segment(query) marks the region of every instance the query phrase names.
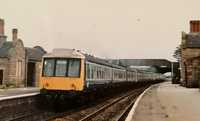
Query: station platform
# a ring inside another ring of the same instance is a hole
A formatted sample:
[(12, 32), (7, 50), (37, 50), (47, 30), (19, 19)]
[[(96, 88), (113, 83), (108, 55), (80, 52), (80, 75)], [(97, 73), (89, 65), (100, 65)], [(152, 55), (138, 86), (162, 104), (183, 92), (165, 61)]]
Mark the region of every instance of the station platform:
[(200, 121), (200, 92), (198, 88), (194, 89), (191, 89), (179, 86), (178, 84), (171, 84), (171, 82), (162, 82), (164, 83), (157, 84), (149, 88), (143, 95), (139, 97), (126, 119), (126, 121)]
[(20, 88), (6, 89), (0, 89), (0, 101), (8, 99), (23, 97), (27, 96), (31, 96), (39, 94), (39, 88), (35, 88), (29, 87), (31, 88)]

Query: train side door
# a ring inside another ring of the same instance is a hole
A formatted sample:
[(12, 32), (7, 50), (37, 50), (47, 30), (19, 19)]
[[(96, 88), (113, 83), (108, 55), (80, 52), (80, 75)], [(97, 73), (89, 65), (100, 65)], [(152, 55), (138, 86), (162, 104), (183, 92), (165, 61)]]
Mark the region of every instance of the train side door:
[(3, 70), (0, 70), (0, 85), (4, 84), (3, 83)]

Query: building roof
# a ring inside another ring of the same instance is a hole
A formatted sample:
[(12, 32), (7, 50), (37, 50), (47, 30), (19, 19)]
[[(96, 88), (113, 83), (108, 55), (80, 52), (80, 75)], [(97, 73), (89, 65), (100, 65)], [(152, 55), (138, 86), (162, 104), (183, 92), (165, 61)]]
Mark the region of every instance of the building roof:
[(87, 61), (99, 64), (108, 66), (120, 69), (126, 69), (124, 67), (111, 63), (107, 60), (105, 59), (103, 59), (96, 57), (86, 54), (85, 53), (85, 57)]
[(5, 41), (0, 49), (0, 57), (3, 58), (8, 58), (9, 57), (11, 53), (9, 53), (13, 50), (11, 49), (14, 49), (14, 46), (12, 42), (10, 41), (6, 41), (6, 43)]
[[(26, 56), (27, 56), (29, 60), (41, 61), (42, 60), (42, 56), (47, 52), (42, 48), (43, 47), (37, 46), (33, 48), (29, 48), (27, 47), (25, 48), (26, 52)], [(14, 51), (15, 53), (15, 44), (14, 46), (13, 41), (7, 41), (5, 42), (4, 42), (2, 46), (0, 48), (0, 58), (9, 58)]]
[(114, 59), (116, 60), (111, 60), (111, 62), (118, 65), (122, 65), (127, 67), (130, 66), (166, 66), (170, 67), (171, 66), (171, 62), (165, 59)]
[(188, 34), (187, 34), (185, 39), (185, 43), (184, 47), (193, 48), (200, 48), (200, 34), (198, 33), (190, 33)]
[(42, 60), (42, 56), (47, 52), (42, 50), (38, 48), (37, 47), (37, 46), (33, 48), (26, 47), (25, 49), (26, 51), (26, 55), (29, 60), (40, 61)]

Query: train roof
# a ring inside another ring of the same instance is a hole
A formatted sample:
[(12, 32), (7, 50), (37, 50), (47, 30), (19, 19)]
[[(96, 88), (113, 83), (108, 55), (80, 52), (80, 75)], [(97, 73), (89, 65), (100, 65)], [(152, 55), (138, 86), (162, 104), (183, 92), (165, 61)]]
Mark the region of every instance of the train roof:
[(69, 58), (85, 58), (84, 54), (81, 53), (81, 52), (74, 49), (66, 49), (58, 48), (60, 49), (55, 49), (50, 53), (45, 54), (43, 57), (51, 58), (55, 57), (59, 57), (57, 58), (61, 57), (66, 58), (64, 57)]
[(108, 60), (104, 59), (103, 59), (96, 57), (86, 54), (85, 53), (85, 57), (86, 61), (99, 64), (112, 67), (114, 68), (123, 69), (127, 69), (125, 67), (119, 66), (111, 63), (110, 64)]
[(109, 60), (103, 59), (96, 57), (95, 57), (91, 55), (85, 54), (81, 52), (74, 49), (66, 49), (58, 48), (60, 49), (55, 49), (50, 53), (45, 54), (43, 57), (48, 58), (81, 58), (86, 59), (86, 61), (98, 64), (107, 66), (115, 68), (120, 69), (131, 71), (135, 71), (134, 72), (136, 71), (140, 73), (151, 73), (153, 72), (149, 72), (142, 70), (134, 68), (128, 68), (114, 64), (109, 62)]
[(43, 57), (48, 58), (81, 58), (86, 59), (86, 61), (98, 64), (107, 66), (119, 69), (121, 69), (125, 70), (125, 69), (129, 71), (134, 71), (134, 72), (136, 71), (140, 73), (153, 73), (151, 72), (150, 72), (134, 68), (128, 68), (114, 64), (109, 62), (109, 60), (103, 59), (96, 57), (95, 57), (91, 55), (85, 54), (81, 52), (74, 49), (66, 49), (58, 48), (60, 49), (55, 49), (50, 53), (45, 54)]
[(132, 68), (127, 67), (126, 69), (129, 71), (134, 71), (134, 72), (138, 71), (138, 69)]
[(115, 68), (121, 69), (125, 69), (125, 68), (111, 63), (110, 64), (108, 60), (99, 58), (86, 54), (83, 53), (74, 49), (69, 49), (57, 48), (59, 49), (55, 49), (50, 53), (48, 53), (43, 56), (45, 58), (82, 58), (86, 59), (86, 61), (99, 64), (112, 67)]

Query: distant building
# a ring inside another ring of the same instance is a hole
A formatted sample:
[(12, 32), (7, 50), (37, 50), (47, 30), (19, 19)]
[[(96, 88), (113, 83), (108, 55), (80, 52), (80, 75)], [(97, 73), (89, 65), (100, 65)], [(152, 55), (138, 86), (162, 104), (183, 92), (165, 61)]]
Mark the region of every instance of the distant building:
[(181, 84), (187, 87), (197, 87), (200, 80), (200, 21), (190, 21), (190, 32), (188, 33), (183, 32), (182, 35), (181, 52), (181, 59), (180, 63), (181, 67)]
[(12, 33), (12, 41), (7, 41), (7, 36), (4, 35), (4, 20), (0, 18), (0, 85), (8, 85), (6, 86), (12, 85), (17, 87), (32, 86), (37, 86), (38, 84), (40, 69), (41, 60), (42, 56), (47, 52), (41, 47), (37, 46), (33, 48), (28, 48), (24, 47), (23, 41), (20, 39), (18, 39), (18, 30), (13, 28)]
[[(155, 72), (159, 72), (159, 69), (165, 69), (171, 67), (171, 62), (165, 59), (117, 59), (115, 60), (110, 60), (111, 62), (112, 63), (123, 66), (127, 67), (131, 67), (136, 68), (143, 70), (147, 70)], [(168, 70), (171, 71), (171, 69), (169, 69), (165, 71), (169, 72), (168, 71)], [(160, 73), (164, 73), (166, 72), (162, 72)]]
[(160, 73), (164, 74), (170, 72), (172, 73), (172, 83), (178, 83), (179, 77), (180, 79), (179, 63), (177, 62), (172, 62), (166, 59), (109, 59), (109, 62), (115, 64), (126, 67), (139, 69), (140, 70), (152, 72)]

